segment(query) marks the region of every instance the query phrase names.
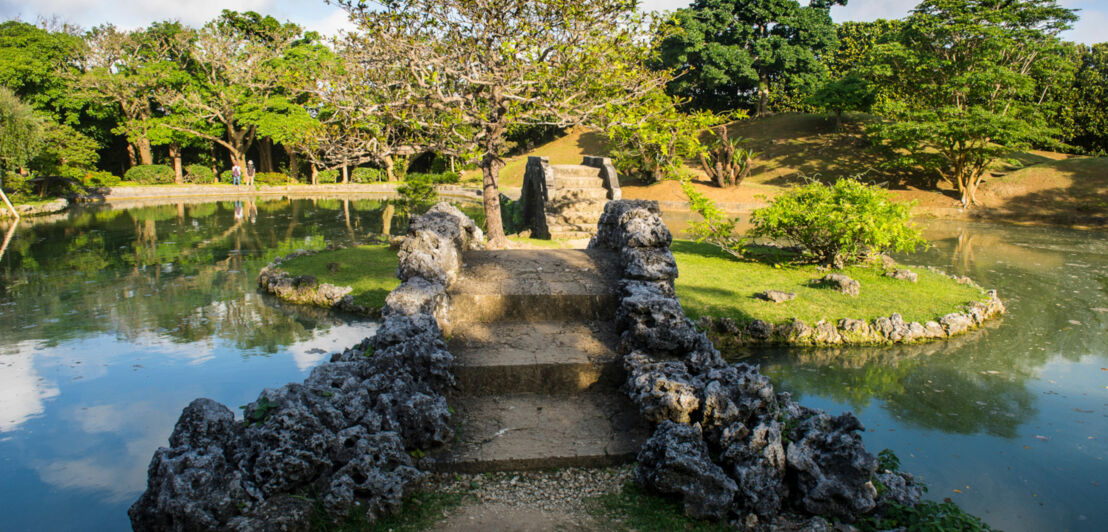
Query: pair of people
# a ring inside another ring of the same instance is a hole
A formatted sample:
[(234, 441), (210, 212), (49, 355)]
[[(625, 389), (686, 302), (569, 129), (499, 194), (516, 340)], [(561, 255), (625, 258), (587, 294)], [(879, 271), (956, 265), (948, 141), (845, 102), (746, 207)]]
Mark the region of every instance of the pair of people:
[[(246, 168), (245, 183), (248, 187), (254, 185), (255, 169), (253, 162), (251, 160), (247, 162)], [(233, 184), (237, 186), (240, 185), (240, 179), (242, 176), (242, 170), (236, 162), (232, 169)]]

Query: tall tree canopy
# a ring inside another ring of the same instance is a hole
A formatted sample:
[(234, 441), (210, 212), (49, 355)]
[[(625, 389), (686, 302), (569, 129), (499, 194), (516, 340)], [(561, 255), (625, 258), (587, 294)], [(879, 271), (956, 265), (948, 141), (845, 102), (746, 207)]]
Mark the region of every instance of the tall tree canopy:
[(379, 110), (403, 122), (404, 127), (427, 134), (449, 150), (475, 157), (483, 175), (483, 195), (489, 244), (494, 247), (506, 245), (500, 214), (498, 180), (508, 146), (507, 137), (511, 125), (549, 124), (564, 127), (585, 122), (607, 106), (628, 102), (662, 84), (662, 74), (646, 70), (641, 25), (633, 19), (635, 0), (388, 0), (375, 7), (356, 0), (339, 0), (360, 29), (361, 60), (378, 76), (374, 83), (394, 101), (381, 101)]
[(758, 115), (767, 113), (771, 91), (809, 91), (826, 77), (825, 57), (836, 49), (836, 30), (829, 13), (831, 5), (846, 5), (847, 0), (812, 0), (804, 7), (796, 0), (696, 0), (690, 7), (676, 11), (672, 24), (677, 27), (660, 43), (661, 65), (684, 73), (669, 84), (669, 92), (689, 99), (692, 105), (700, 109), (725, 110), (753, 105)]
[(975, 192), (989, 166), (1006, 151), (1036, 142), (1049, 142), (1052, 133), (1036, 106), (1041, 99), (1033, 73), (1035, 67), (1057, 43), (1056, 35), (1077, 18), (1073, 11), (1059, 6), (1055, 0), (924, 0), (908, 17), (897, 41), (878, 46), (874, 76), (881, 91), (875, 112), (883, 119), (869, 130), (890, 149), (899, 162), (924, 168), (955, 184), (965, 208), (976, 203)]

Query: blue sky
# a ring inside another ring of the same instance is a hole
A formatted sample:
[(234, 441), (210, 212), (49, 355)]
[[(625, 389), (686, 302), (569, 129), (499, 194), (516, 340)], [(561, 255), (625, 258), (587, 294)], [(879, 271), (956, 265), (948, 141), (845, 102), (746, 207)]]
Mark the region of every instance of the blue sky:
[[(272, 15), (281, 20), (290, 20), (308, 28), (328, 34), (349, 26), (344, 13), (339, 9), (320, 0), (59, 0), (0, 0), (0, 19), (20, 18), (32, 22), (40, 16), (58, 16), (64, 20), (88, 28), (108, 21), (122, 28), (132, 28), (146, 25), (155, 20), (175, 19), (190, 25), (198, 26), (215, 17), (223, 9), (252, 10)], [(1081, 19), (1073, 29), (1063, 34), (1063, 38), (1088, 44), (1108, 41), (1108, 0), (1060, 0), (1061, 5), (1080, 10)], [(832, 17), (839, 22), (850, 20), (870, 21), (879, 18), (902, 18), (919, 0), (850, 0), (847, 6), (837, 6), (832, 9)], [(688, 0), (642, 0), (642, 8), (652, 10), (670, 10), (688, 6)]]

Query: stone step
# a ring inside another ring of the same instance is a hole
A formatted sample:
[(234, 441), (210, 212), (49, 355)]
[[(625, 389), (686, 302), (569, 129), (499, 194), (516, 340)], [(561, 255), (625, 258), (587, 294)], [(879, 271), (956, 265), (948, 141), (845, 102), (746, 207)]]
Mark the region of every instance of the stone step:
[(454, 421), (459, 423), (456, 441), (446, 449), (430, 454), (435, 460), (433, 470), (455, 472), (517, 471), (566, 467), (601, 467), (631, 462), (650, 431), (628, 398), (618, 392), (550, 396), (535, 394), (502, 395), (452, 398), (450, 402), (455, 411)]
[(562, 226), (576, 226), (584, 230), (595, 231), (602, 213), (591, 211), (580, 211), (575, 210), (553, 213), (548, 213), (546, 217), (547, 227), (553, 232), (553, 227)]
[(522, 393), (576, 393), (588, 390), (616, 390), (625, 376), (616, 362), (618, 357), (615, 351), (618, 341), (611, 322), (559, 321), (530, 322), (466, 323), (453, 328), (448, 350), (455, 355), (455, 372), (458, 393), (467, 396)]
[(605, 320), (613, 318), (618, 301), (619, 256), (610, 250), (590, 249), (563, 249), (559, 250), (514, 250), (474, 251), (464, 254), (461, 274), (448, 291), (449, 301), (447, 330), (460, 323), (507, 321), (586, 320)]
[(562, 177), (600, 177), (600, 169), (595, 167), (580, 165), (550, 165), (555, 179)]
[(550, 232), (550, 239), (555, 240), (571, 240), (590, 239), (596, 234), (582, 231), (566, 232), (563, 231), (559, 232)]
[(583, 200), (606, 201), (608, 192), (605, 188), (564, 188), (560, 189), (556, 188), (550, 192), (550, 197), (549, 201), (556, 203), (565, 200), (578, 201)]
[(597, 228), (595, 223), (591, 224), (558, 223), (556, 224), (548, 225), (548, 230), (552, 233), (585, 233), (592, 235), (596, 233)]
[(556, 176), (553, 180), (554, 190), (569, 188), (604, 188), (604, 182), (602, 178), (598, 177), (566, 177)]

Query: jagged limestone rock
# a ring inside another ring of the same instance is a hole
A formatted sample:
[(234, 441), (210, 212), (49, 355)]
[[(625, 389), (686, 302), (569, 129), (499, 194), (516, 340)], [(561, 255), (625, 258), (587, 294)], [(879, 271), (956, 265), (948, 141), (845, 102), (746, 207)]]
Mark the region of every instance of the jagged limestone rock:
[(625, 247), (620, 252), (622, 265), (624, 269), (624, 278), (652, 281), (671, 281), (677, 278), (678, 274), (676, 262), (674, 257), (668, 248)]
[(438, 308), (444, 303), (445, 295), (445, 289), (442, 284), (429, 281), (421, 277), (417, 276), (410, 278), (388, 294), (385, 301), (384, 313), (400, 313), (405, 315), (428, 314), (433, 315)]
[(816, 284), (831, 286), (839, 292), (852, 297), (859, 295), (860, 291), (860, 283), (844, 274), (833, 273), (816, 280)]
[(667, 420), (660, 423), (651, 437), (638, 453), (636, 475), (640, 483), (658, 492), (679, 495), (682, 499), (686, 514), (697, 519), (724, 519), (729, 513), (738, 488), (734, 481), (726, 475), (722, 468), (712, 462), (706, 445), (702, 438), (699, 426), (672, 422)]
[(721, 461), (736, 481), (738, 488), (736, 504), (739, 513), (753, 513), (763, 518), (774, 517), (783, 507), (788, 495), (788, 489), (785, 477), (787, 463), (782, 434), (782, 424), (771, 419), (759, 423), (751, 430), (741, 423), (735, 423), (723, 431), (720, 444), (722, 450)]
[(859, 432), (865, 429), (851, 412), (835, 417), (819, 412), (804, 419), (788, 432), (790, 443), (786, 450), (788, 469), (795, 478), (795, 487), (790, 492), (800, 507), (810, 514), (835, 517), (851, 522), (862, 514), (872, 511), (875, 506), (876, 491), (871, 481), (877, 468), (877, 459), (865, 450)]
[(653, 285), (627, 283), (625, 287), (625, 294), (616, 313), (617, 326), (622, 330), (620, 349), (624, 352), (643, 350), (653, 353), (680, 356), (694, 348), (699, 335), (693, 324), (685, 315), (680, 303), (674, 298), (666, 296), (662, 290)]
[(670, 420), (682, 423), (690, 423), (693, 415), (701, 404), (695, 384), (684, 363), (675, 360), (654, 362), (644, 355), (632, 353), (624, 357), (624, 367), (628, 375), (625, 388), (632, 400), (638, 407), (644, 418), (655, 423)]
[(790, 292), (786, 292), (778, 290), (769, 290), (755, 294), (756, 298), (775, 303), (782, 303), (796, 298), (797, 294)]

